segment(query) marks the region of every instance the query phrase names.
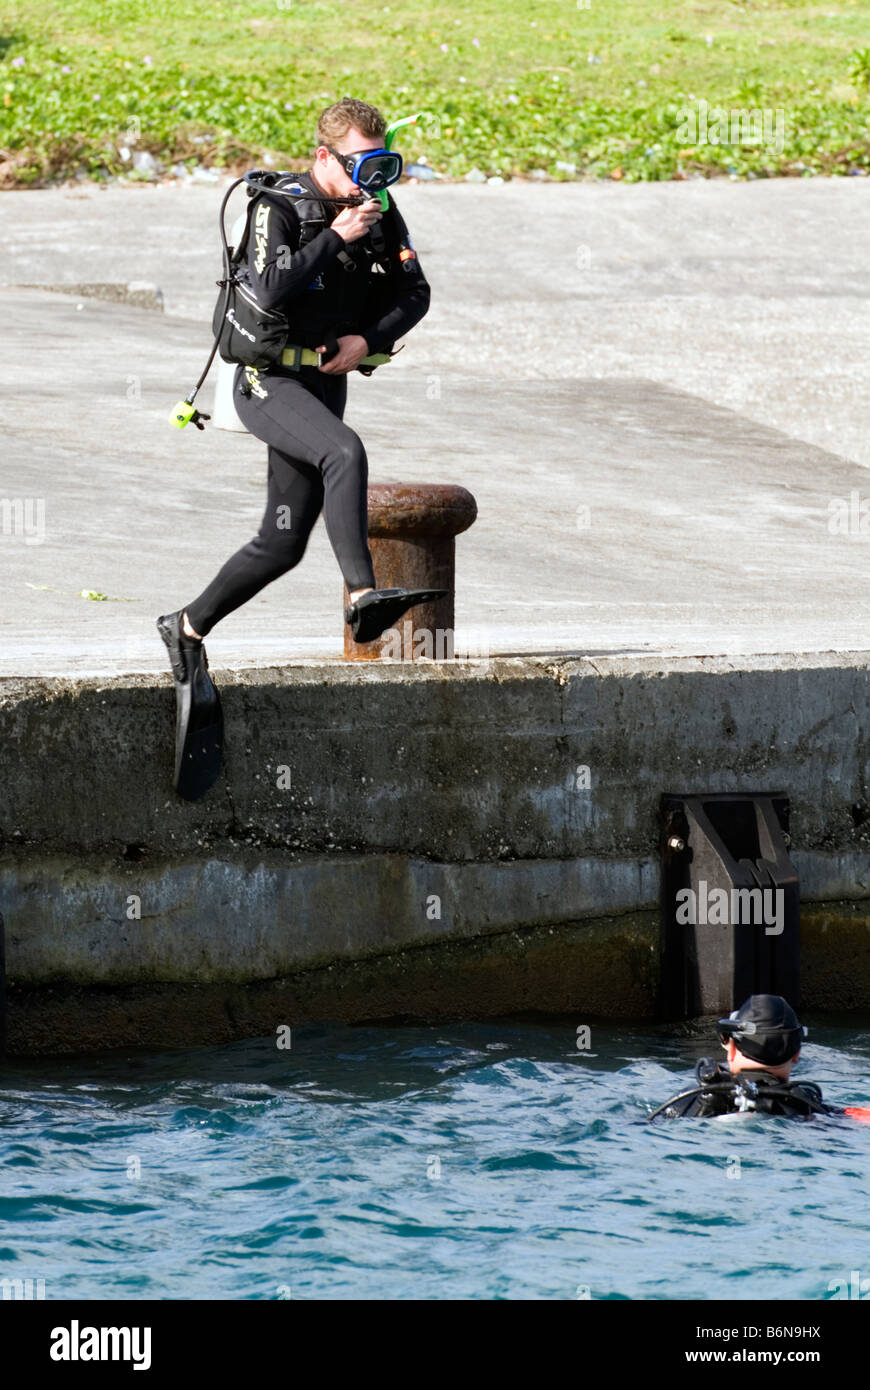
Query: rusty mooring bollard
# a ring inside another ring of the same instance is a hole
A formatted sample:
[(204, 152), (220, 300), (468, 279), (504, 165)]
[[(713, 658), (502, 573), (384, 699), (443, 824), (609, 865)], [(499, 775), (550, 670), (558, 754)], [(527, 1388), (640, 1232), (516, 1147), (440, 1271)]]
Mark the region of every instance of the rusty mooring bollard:
[[(453, 656), (455, 564), (455, 536), (469, 528), (477, 516), (477, 502), (468, 491), (459, 485), (415, 483), (371, 483), (368, 488), (368, 530), (377, 588), (446, 588), (451, 592), (443, 599), (411, 608), (398, 624), (371, 643), (357, 644), (345, 623), (344, 658), (351, 660), (394, 658), (408, 661)], [(350, 601), (345, 585), (342, 612)]]

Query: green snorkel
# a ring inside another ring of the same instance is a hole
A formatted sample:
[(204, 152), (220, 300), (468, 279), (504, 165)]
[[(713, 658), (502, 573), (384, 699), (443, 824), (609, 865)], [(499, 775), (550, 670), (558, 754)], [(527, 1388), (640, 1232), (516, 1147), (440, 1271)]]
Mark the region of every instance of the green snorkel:
[[(388, 127), (384, 141), (384, 148), (389, 151), (392, 147), (394, 135), (402, 127), (419, 121), (423, 113), (416, 114), (397, 120)], [(374, 195), (379, 201), (382, 209), (386, 210), (388, 206), (388, 195), (385, 188)]]

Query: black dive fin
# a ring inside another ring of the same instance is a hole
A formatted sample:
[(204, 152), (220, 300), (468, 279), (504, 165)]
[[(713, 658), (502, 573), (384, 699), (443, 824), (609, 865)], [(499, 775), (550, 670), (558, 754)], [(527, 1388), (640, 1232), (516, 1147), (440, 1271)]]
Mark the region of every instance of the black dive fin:
[(446, 596), (451, 591), (444, 589), (407, 590), (400, 588), (369, 591), (345, 609), (345, 620), (351, 627), (354, 639), (358, 643), (372, 642), (396, 623), (409, 608), (420, 604), (433, 602)]
[(220, 696), (210, 676), (204, 645), (184, 637), (180, 627), (180, 614), (174, 614), (158, 620), (157, 626), (170, 654), (175, 682), (177, 707), (174, 787), (180, 796), (191, 801), (200, 799), (218, 779), (221, 769), (223, 742), (223, 720)]

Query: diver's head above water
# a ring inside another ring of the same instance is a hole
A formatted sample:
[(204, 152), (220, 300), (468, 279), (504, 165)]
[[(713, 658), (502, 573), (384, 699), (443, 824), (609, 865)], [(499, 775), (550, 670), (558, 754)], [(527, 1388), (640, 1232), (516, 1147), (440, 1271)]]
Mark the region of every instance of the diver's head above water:
[(716, 1023), (719, 1039), (727, 1055), (727, 1063), (716, 1064), (708, 1057), (701, 1058), (695, 1066), (696, 1084), (658, 1108), (647, 1118), (702, 1117), (722, 1117), (736, 1113), (758, 1113), (804, 1119), (835, 1113), (823, 1100), (821, 1090), (814, 1082), (790, 1080), (791, 1070), (799, 1058), (801, 1045), (806, 1033), (788, 1002), (779, 995), (758, 994), (751, 996), (737, 1009)]
[(726, 1051), (729, 1068), (732, 1074), (752, 1070), (761, 1070), (788, 1081), (793, 1066), (799, 1058), (801, 1043), (807, 1031), (800, 1025), (793, 1009), (782, 996), (766, 994), (751, 995), (741, 1006), (727, 1017), (718, 1019), (719, 1040)]

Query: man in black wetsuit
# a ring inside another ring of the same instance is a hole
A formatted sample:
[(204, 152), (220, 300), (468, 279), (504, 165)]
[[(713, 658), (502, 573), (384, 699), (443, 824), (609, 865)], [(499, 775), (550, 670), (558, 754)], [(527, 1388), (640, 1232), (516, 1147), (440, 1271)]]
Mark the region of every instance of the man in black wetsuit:
[[(279, 177), (278, 187), (299, 186), (299, 196), (260, 190), (248, 240), (248, 284), (261, 310), (280, 310), (289, 319), (290, 335), (282, 362), (266, 370), (240, 365), (235, 372), (234, 404), (246, 429), (269, 445), (267, 504), (258, 534), (227, 561), (204, 591), (184, 608), (158, 620), (158, 629), (169, 651), (178, 697), (176, 788), (191, 799), (202, 794), (218, 775), (222, 737), (220, 701), (209, 674), (202, 640), (220, 620), (300, 562), (320, 509), (352, 602), (344, 614), (358, 642), (373, 641), (414, 604), (439, 597), (446, 591), (377, 590), (367, 536), (367, 455), (360, 437), (343, 422), (349, 371), (372, 372), (365, 359), (391, 350), (426, 314), (431, 294), (401, 214), (389, 195), (386, 212), (374, 196), (362, 197), (351, 175), (367, 151), (383, 150), (386, 125), (378, 110), (361, 101), (347, 97), (321, 113), (313, 168), (306, 174)], [(353, 197), (360, 201), (337, 212), (333, 198), (346, 203)]]
[(727, 1065), (704, 1057), (696, 1065), (697, 1086), (675, 1097), (657, 1110), (648, 1118), (707, 1117), (746, 1111), (807, 1119), (813, 1116), (840, 1113), (823, 1103), (821, 1089), (812, 1082), (790, 1082), (791, 1067), (798, 1061), (801, 1043), (806, 1033), (787, 1001), (779, 995), (751, 995), (737, 1011), (718, 1021), (719, 1039), (727, 1054)]

